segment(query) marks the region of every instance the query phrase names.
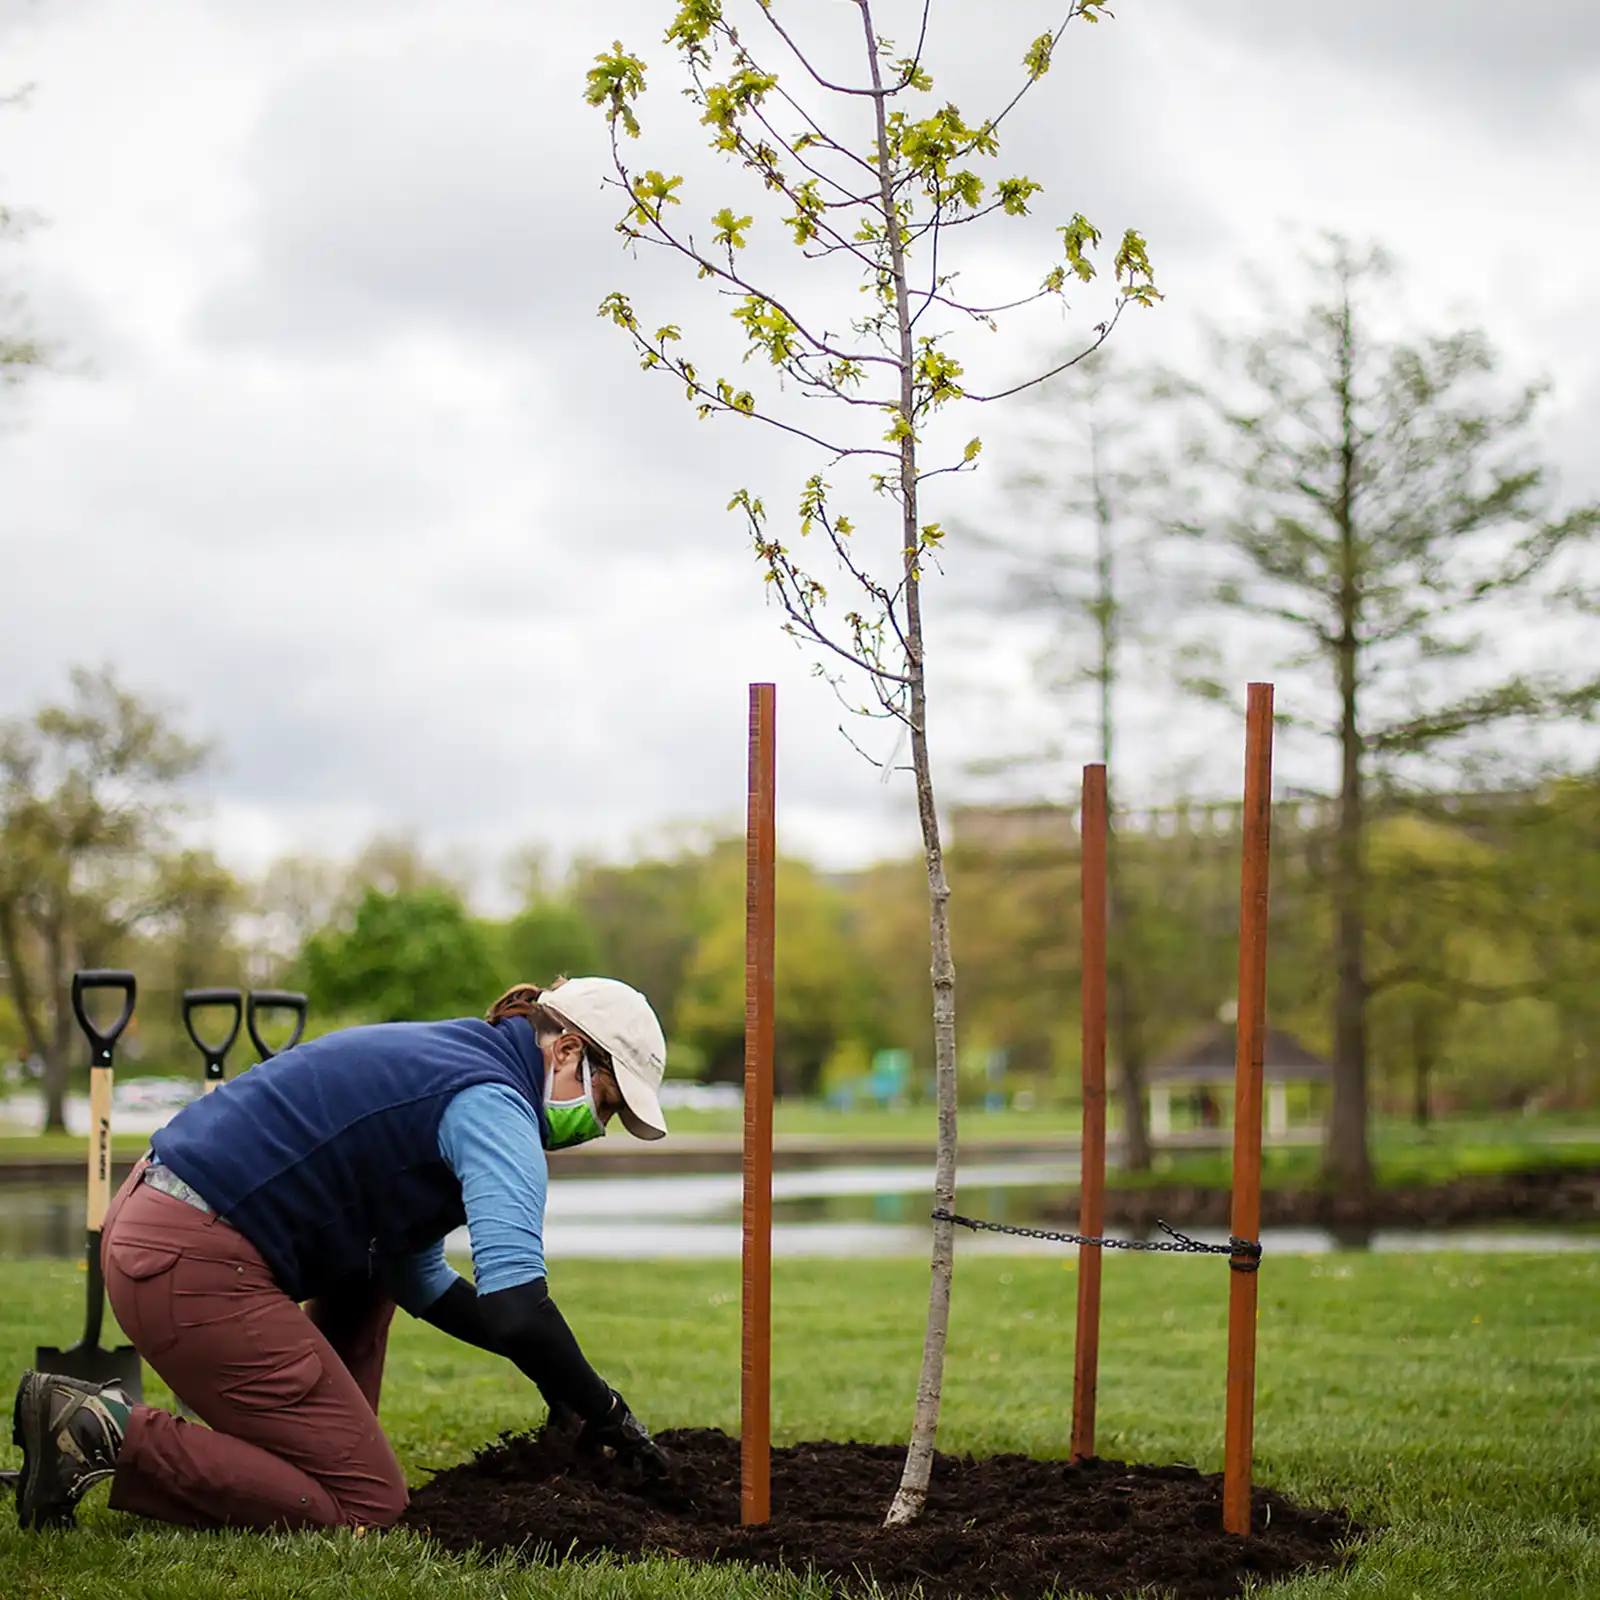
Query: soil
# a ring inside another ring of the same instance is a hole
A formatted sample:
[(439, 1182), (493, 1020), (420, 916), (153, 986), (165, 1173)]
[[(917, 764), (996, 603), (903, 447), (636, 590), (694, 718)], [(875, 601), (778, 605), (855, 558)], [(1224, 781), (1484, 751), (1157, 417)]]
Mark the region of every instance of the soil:
[(504, 1436), (469, 1462), (440, 1472), (415, 1492), (405, 1521), (450, 1550), (510, 1551), (533, 1561), (601, 1553), (668, 1555), (709, 1562), (734, 1561), (824, 1575), (845, 1595), (877, 1583), (886, 1594), (919, 1590), (929, 1600), (995, 1596), (1035, 1600), (1059, 1588), (1108, 1597), (1157, 1592), (1191, 1600), (1237, 1595), (1247, 1581), (1342, 1565), (1361, 1530), (1344, 1511), (1307, 1509), (1266, 1488), (1253, 1491), (1253, 1535), (1232, 1537), (1221, 1528), (1221, 1478), (1184, 1466), (1141, 1466), (1100, 1459), (1073, 1464), (1008, 1455), (984, 1458), (937, 1456), (927, 1509), (918, 1524), (889, 1531), (880, 1525), (898, 1482), (904, 1447), (821, 1441), (772, 1450), (772, 1520), (760, 1526), (741, 1527), (739, 1441), (716, 1430), (668, 1430), (657, 1438), (675, 1462), (671, 1477), (652, 1481), (631, 1465), (576, 1453), (571, 1440), (553, 1432)]
[[(1392, 1228), (1430, 1228), (1514, 1221), (1571, 1224), (1600, 1224), (1600, 1167), (1532, 1168), (1491, 1175), (1461, 1177), (1437, 1186), (1381, 1189), (1364, 1198), (1313, 1188), (1262, 1190), (1261, 1219), (1263, 1227)], [(1108, 1189), (1104, 1196), (1106, 1226), (1151, 1229), (1159, 1217), (1176, 1226), (1228, 1228), (1231, 1199), (1226, 1189), (1184, 1185), (1164, 1185), (1137, 1189)], [(1051, 1219), (1076, 1224), (1077, 1202), (1051, 1208)]]

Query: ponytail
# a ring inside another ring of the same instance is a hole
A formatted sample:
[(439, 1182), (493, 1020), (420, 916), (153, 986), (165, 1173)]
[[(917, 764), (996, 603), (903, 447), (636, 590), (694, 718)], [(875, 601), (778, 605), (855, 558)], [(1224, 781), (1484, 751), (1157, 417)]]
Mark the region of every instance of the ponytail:
[(508, 990), (490, 1007), (485, 1019), (489, 1024), (496, 1024), (511, 1017), (522, 1016), (533, 1022), (537, 1031), (542, 1024), (547, 1026), (554, 1023), (539, 1003), (543, 994), (558, 988), (566, 980), (558, 978), (550, 986), (544, 986), (528, 983), (517, 984)]

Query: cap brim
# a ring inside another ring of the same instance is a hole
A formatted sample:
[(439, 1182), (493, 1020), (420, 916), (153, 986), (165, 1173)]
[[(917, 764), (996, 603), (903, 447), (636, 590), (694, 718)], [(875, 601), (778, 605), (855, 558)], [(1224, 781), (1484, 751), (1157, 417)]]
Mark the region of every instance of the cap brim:
[(668, 1131), (656, 1088), (614, 1059), (613, 1072), (623, 1100), (619, 1115), (622, 1124), (631, 1135), (641, 1140), (652, 1141), (664, 1138)]

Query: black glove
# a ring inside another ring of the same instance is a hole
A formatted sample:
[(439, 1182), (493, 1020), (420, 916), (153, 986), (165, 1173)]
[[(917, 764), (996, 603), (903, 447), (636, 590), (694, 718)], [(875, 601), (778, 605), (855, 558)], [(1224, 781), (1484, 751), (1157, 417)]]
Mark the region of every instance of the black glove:
[(665, 1476), (671, 1472), (672, 1464), (669, 1456), (652, 1438), (645, 1426), (633, 1413), (620, 1393), (611, 1390), (612, 1406), (605, 1416), (586, 1422), (576, 1444), (581, 1451), (611, 1449), (620, 1460), (635, 1460), (654, 1475)]
[(604, 1419), (610, 1407), (613, 1393), (588, 1363), (542, 1279), (484, 1296), (477, 1295), (471, 1285), (458, 1278), (422, 1317), (451, 1336), (506, 1357), (535, 1382), (554, 1416), (562, 1408), (584, 1419)]

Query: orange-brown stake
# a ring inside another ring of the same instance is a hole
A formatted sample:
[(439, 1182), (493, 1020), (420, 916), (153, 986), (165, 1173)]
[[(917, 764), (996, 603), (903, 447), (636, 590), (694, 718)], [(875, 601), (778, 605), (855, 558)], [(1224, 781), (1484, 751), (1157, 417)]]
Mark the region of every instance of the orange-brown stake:
[(747, 833), (745, 1082), (743, 1168), (741, 1459), (741, 1522), (764, 1523), (770, 1517), (770, 1375), (775, 953), (775, 685), (750, 685)]
[[(1082, 1128), (1079, 1233), (1098, 1238), (1103, 1228), (1106, 1120), (1107, 773), (1103, 763), (1084, 767), (1081, 826), (1081, 924)], [(1071, 1449), (1073, 1460), (1093, 1456), (1100, 1324), (1102, 1250), (1098, 1244), (1080, 1244)]]
[[(1273, 687), (1269, 684), (1249, 685), (1245, 771), (1231, 1233), (1236, 1240), (1253, 1241), (1259, 1238), (1262, 1149), (1262, 1080), (1265, 1032), (1273, 708)], [(1225, 1531), (1242, 1536), (1250, 1533), (1258, 1287), (1259, 1273), (1236, 1268), (1246, 1260), (1237, 1257), (1230, 1276), (1223, 1516)]]

